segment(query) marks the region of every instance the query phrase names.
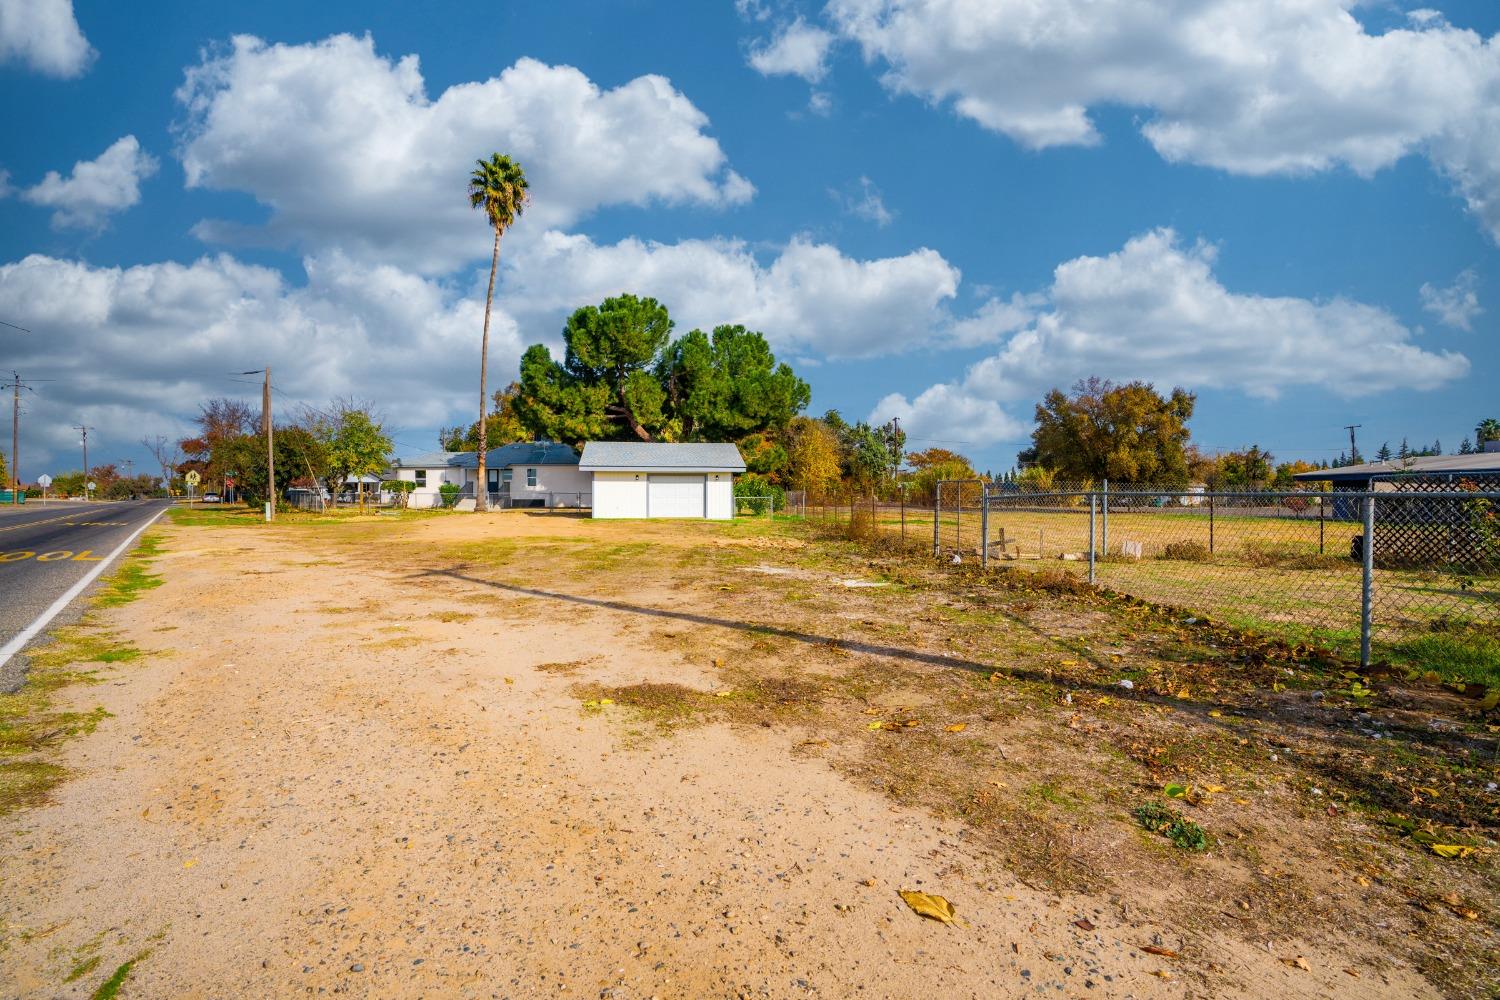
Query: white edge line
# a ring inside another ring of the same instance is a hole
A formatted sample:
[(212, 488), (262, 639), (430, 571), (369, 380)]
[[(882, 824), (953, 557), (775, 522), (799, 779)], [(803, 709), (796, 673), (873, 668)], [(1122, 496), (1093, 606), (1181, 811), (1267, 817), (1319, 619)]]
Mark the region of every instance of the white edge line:
[(4, 666), (15, 654), (19, 652), (84, 590), (98, 578), (105, 569), (169, 508), (163, 508), (141, 526), (98, 564), (57, 599), (25, 629), (17, 635), (0, 650), (0, 667)]

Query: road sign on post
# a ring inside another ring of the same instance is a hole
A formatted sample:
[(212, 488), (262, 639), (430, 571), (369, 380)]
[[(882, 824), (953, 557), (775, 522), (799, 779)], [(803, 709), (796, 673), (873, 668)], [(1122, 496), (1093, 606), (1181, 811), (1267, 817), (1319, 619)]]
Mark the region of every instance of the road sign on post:
[(51, 476), (44, 474), (38, 478), (37, 482), (43, 489), (50, 487), (53, 481)]

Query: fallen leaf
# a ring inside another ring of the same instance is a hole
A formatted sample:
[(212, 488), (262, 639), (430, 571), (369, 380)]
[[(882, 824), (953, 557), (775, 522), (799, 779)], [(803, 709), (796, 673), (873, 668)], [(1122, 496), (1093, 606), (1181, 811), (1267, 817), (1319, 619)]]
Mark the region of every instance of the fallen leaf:
[(904, 726), (909, 728), (918, 726), (921, 724), (919, 720), (913, 719), (909, 719), (905, 721)]
[(1148, 973), (1163, 980), (1169, 980), (1172, 978), (1172, 974), (1166, 970), (1152, 970)]
[(1303, 956), (1298, 956), (1294, 958), (1281, 958), (1280, 961), (1290, 967), (1294, 967), (1306, 971), (1311, 971), (1310, 966)]
[(1458, 845), (1430, 843), (1429, 847), (1433, 853), (1445, 858), (1466, 858), (1475, 852), (1475, 848), (1465, 845)]
[(919, 915), (952, 925), (956, 912), (952, 904), (944, 897), (917, 891), (902, 890), (897, 893), (907, 905)]
[(1086, 918), (1081, 918), (1081, 919), (1073, 921), (1073, 924), (1084, 931), (1091, 931), (1095, 930), (1095, 926), (1091, 921)]
[(189, 859), (183, 862), (183, 869), (189, 869), (193, 867), (198, 863), (196, 859)]
[(1168, 797), (1186, 799), (1190, 790), (1188, 785), (1175, 783), (1165, 785), (1164, 792)]
[(514, 685), (514, 679), (510, 677), (504, 677), (504, 683), (508, 685)]
[(871, 731), (881, 730), (886, 724), (882, 721), (877, 720), (872, 722), (867, 725), (867, 729)]
[(1222, 712), (1218, 710), (1210, 710), (1208, 715), (1213, 718), (1222, 718)]
[(956, 723), (945, 727), (945, 732), (956, 733), (963, 732), (967, 727), (967, 723)]
[(1354, 978), (1359, 978), (1360, 974), (1356, 969), (1350, 968), (1344, 968), (1342, 971), (1346, 974)]
[(733, 693), (731, 688), (714, 692), (714, 696), (718, 698), (727, 698)]
[(1140, 946), (1140, 950), (1146, 953), (1162, 957), (1170, 958), (1174, 959), (1180, 957), (1178, 952), (1166, 948), (1153, 945)]
[(1204, 791), (1214, 794), (1222, 793), (1226, 790), (1224, 787), (1212, 784), (1204, 785)]

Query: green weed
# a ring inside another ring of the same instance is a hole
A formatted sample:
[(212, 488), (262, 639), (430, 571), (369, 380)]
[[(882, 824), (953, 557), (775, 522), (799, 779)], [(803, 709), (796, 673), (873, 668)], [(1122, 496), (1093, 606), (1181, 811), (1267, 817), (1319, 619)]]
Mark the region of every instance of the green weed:
[(134, 967), (149, 957), (150, 951), (144, 951), (121, 964), (110, 977), (98, 987), (92, 995), (91, 1000), (113, 1000), (117, 995)]
[(1178, 848), (1193, 851), (1204, 851), (1208, 844), (1206, 833), (1201, 826), (1183, 817), (1176, 811), (1156, 803), (1146, 803), (1133, 810), (1133, 815), (1143, 829), (1165, 836)]

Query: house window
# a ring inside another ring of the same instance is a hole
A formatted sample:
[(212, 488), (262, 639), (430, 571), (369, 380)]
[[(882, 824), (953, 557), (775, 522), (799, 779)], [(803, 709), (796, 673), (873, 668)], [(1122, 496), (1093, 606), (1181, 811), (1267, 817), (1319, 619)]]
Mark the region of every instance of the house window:
[(513, 477), (513, 472), (509, 469), (502, 470), (502, 482), (507, 488), (511, 484)]
[(426, 487), (427, 483), (427, 470), (423, 469), (419, 469), (415, 471), (415, 485), (420, 488)]
[(537, 468), (527, 468), (527, 488), (536, 488), (537, 484)]
[(499, 470), (487, 469), (488, 492), (497, 492), (499, 487), (500, 478), (499, 474)]

